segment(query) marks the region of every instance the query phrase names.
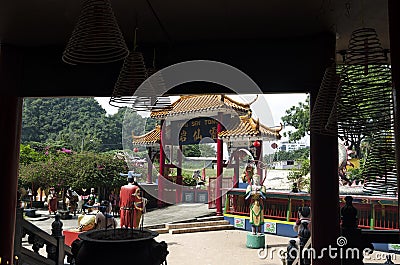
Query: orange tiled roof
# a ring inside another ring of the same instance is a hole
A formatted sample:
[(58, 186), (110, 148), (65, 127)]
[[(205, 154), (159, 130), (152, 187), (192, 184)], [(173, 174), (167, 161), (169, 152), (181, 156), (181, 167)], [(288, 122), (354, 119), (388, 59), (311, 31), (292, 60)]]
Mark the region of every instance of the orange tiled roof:
[[(279, 133), (282, 129), (282, 127), (275, 129), (270, 128), (258, 122), (259, 121), (252, 118), (247, 115), (240, 117), (240, 123), (234, 124), (234, 128), (230, 128), (219, 133), (219, 138), (226, 139), (238, 137), (255, 137), (266, 140), (274, 140), (282, 138)], [(160, 127), (158, 124), (156, 128), (142, 136), (133, 136), (133, 145), (150, 145), (155, 144), (160, 142)]]
[(254, 137), (265, 138), (271, 140), (280, 139), (281, 135), (279, 133), (282, 129), (282, 127), (275, 129), (270, 128), (260, 123), (259, 120), (256, 120), (248, 115), (240, 116), (240, 123), (233, 128), (229, 128), (219, 133), (218, 137), (223, 138), (246, 137)]
[(132, 135), (134, 145), (152, 145), (160, 142), (160, 129), (161, 131), (160, 125), (156, 125), (156, 128), (149, 132), (145, 134), (140, 136), (136, 136)]
[(188, 95), (186, 96), (182, 96), (170, 106), (164, 109), (160, 110), (152, 111), (151, 116), (153, 118), (162, 119), (168, 116), (174, 116), (182, 114), (197, 112), (217, 110), (224, 109), (232, 109), (240, 115), (246, 114), (250, 109), (251, 103), (241, 103), (234, 100), (224, 95)]

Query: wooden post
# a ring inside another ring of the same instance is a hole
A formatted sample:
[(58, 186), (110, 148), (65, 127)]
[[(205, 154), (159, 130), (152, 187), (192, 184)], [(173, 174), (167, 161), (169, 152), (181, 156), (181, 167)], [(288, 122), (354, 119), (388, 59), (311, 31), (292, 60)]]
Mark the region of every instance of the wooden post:
[(20, 143), (20, 137), (22, 118), (22, 98), (16, 96), (19, 90), (19, 82), (21, 79), (21, 53), (15, 48), (4, 44), (0, 44), (0, 86), (3, 93), (0, 98), (0, 125), (2, 129), (2, 135), (0, 153), (0, 167), (2, 170), (2, 177), (0, 177), (0, 200), (2, 203), (1, 211), (3, 218), (0, 218), (0, 258), (2, 264), (13, 264), (14, 260), (14, 243), (17, 201), (17, 186), (19, 159)]
[(223, 141), (218, 136), (222, 129), (223, 128), (221, 122), (222, 118), (222, 114), (220, 113), (218, 114), (219, 118), (219, 121), (217, 125), (217, 168), (216, 189), (216, 215), (221, 215), (223, 214), (222, 209), (222, 191), (223, 167)]
[[(399, 35), (400, 26), (399, 28), (400, 18), (398, 12), (400, 5), (399, 1), (393, 0), (388, 0), (389, 26), (390, 48), (391, 65), (392, 77), (392, 84), (394, 95), (394, 122), (395, 144), (396, 166), (398, 173), (400, 169), (400, 104), (400, 47), (399, 49), (400, 41), (400, 33)], [(398, 200), (400, 197), (400, 178), (398, 175), (397, 180), (397, 192)], [(398, 220), (400, 223), (400, 204), (398, 204)]]
[[(339, 197), (338, 172), (338, 140), (337, 136), (324, 135), (311, 130), (310, 137), (310, 143), (311, 183), (312, 241), (313, 247), (317, 253), (321, 253), (322, 250), (331, 246), (337, 246), (336, 241), (340, 234)], [(331, 37), (324, 47), (326, 50), (326, 56), (324, 56), (325, 64), (327, 68), (331, 63), (331, 58), (335, 58), (335, 37), (332, 33)], [(341, 263), (339, 259), (331, 259), (328, 254), (323, 256), (312, 261), (312, 265), (337, 265)], [(310, 112), (313, 110), (319, 90), (319, 88), (312, 88), (310, 95)]]
[(161, 126), (160, 133), (160, 146), (159, 167), (158, 186), (158, 200), (157, 204), (159, 208), (163, 207), (164, 203), (162, 199), (163, 199), (164, 181), (165, 159), (165, 157), (163, 145), (164, 144), (163, 141), (164, 137), (163, 136), (163, 125), (164, 121), (162, 119), (161, 123), (160, 128)]

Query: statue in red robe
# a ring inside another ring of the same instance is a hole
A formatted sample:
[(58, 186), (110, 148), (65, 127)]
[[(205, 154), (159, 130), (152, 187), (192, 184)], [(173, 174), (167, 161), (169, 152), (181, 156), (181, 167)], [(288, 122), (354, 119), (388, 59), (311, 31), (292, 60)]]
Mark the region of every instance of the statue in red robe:
[(144, 201), (141, 195), (140, 188), (134, 181), (133, 177), (128, 177), (128, 184), (121, 187), (120, 194), (120, 223), (121, 227), (130, 228), (138, 228), (140, 223), (141, 217), (145, 207)]

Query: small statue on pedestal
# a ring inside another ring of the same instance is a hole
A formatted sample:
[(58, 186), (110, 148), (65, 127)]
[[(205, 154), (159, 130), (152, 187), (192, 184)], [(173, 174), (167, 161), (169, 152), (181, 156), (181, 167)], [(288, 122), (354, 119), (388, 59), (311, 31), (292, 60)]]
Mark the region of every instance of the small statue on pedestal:
[(260, 176), (256, 173), (253, 177), (253, 183), (247, 187), (246, 192), (246, 199), (249, 199), (251, 197), (252, 200), (250, 206), (250, 223), (252, 226), (252, 232), (254, 236), (257, 233), (261, 234), (261, 227), (264, 223), (263, 208), (263, 204), (262, 200), (266, 198), (266, 187), (260, 184)]

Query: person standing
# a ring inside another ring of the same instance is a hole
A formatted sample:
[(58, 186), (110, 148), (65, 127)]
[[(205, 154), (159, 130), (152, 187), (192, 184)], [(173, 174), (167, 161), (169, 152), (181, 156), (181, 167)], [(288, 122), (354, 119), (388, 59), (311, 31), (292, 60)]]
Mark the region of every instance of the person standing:
[(141, 189), (134, 180), (134, 178), (132, 175), (128, 175), (127, 182), (128, 180), (128, 184), (121, 187), (120, 194), (120, 226), (127, 228), (138, 228), (139, 226), (142, 214), (145, 208), (145, 204), (144, 200), (141, 195)]
[(104, 200), (105, 201), (102, 201), (99, 207), (99, 212), (96, 214), (95, 219), (95, 229), (103, 229), (116, 228), (117, 224), (117, 223), (114, 217), (108, 213), (109, 211), (110, 204), (109, 202)]
[(118, 211), (117, 206), (118, 208), (119, 201), (119, 197), (115, 192), (114, 190), (111, 190), (111, 192), (109, 196), (109, 200), (111, 204), (112, 207), (111, 210), (114, 215), (117, 215)]
[(49, 214), (53, 213), (56, 214), (57, 210), (57, 206), (58, 200), (56, 192), (54, 187), (51, 187), (49, 191), (48, 200), (48, 206)]

